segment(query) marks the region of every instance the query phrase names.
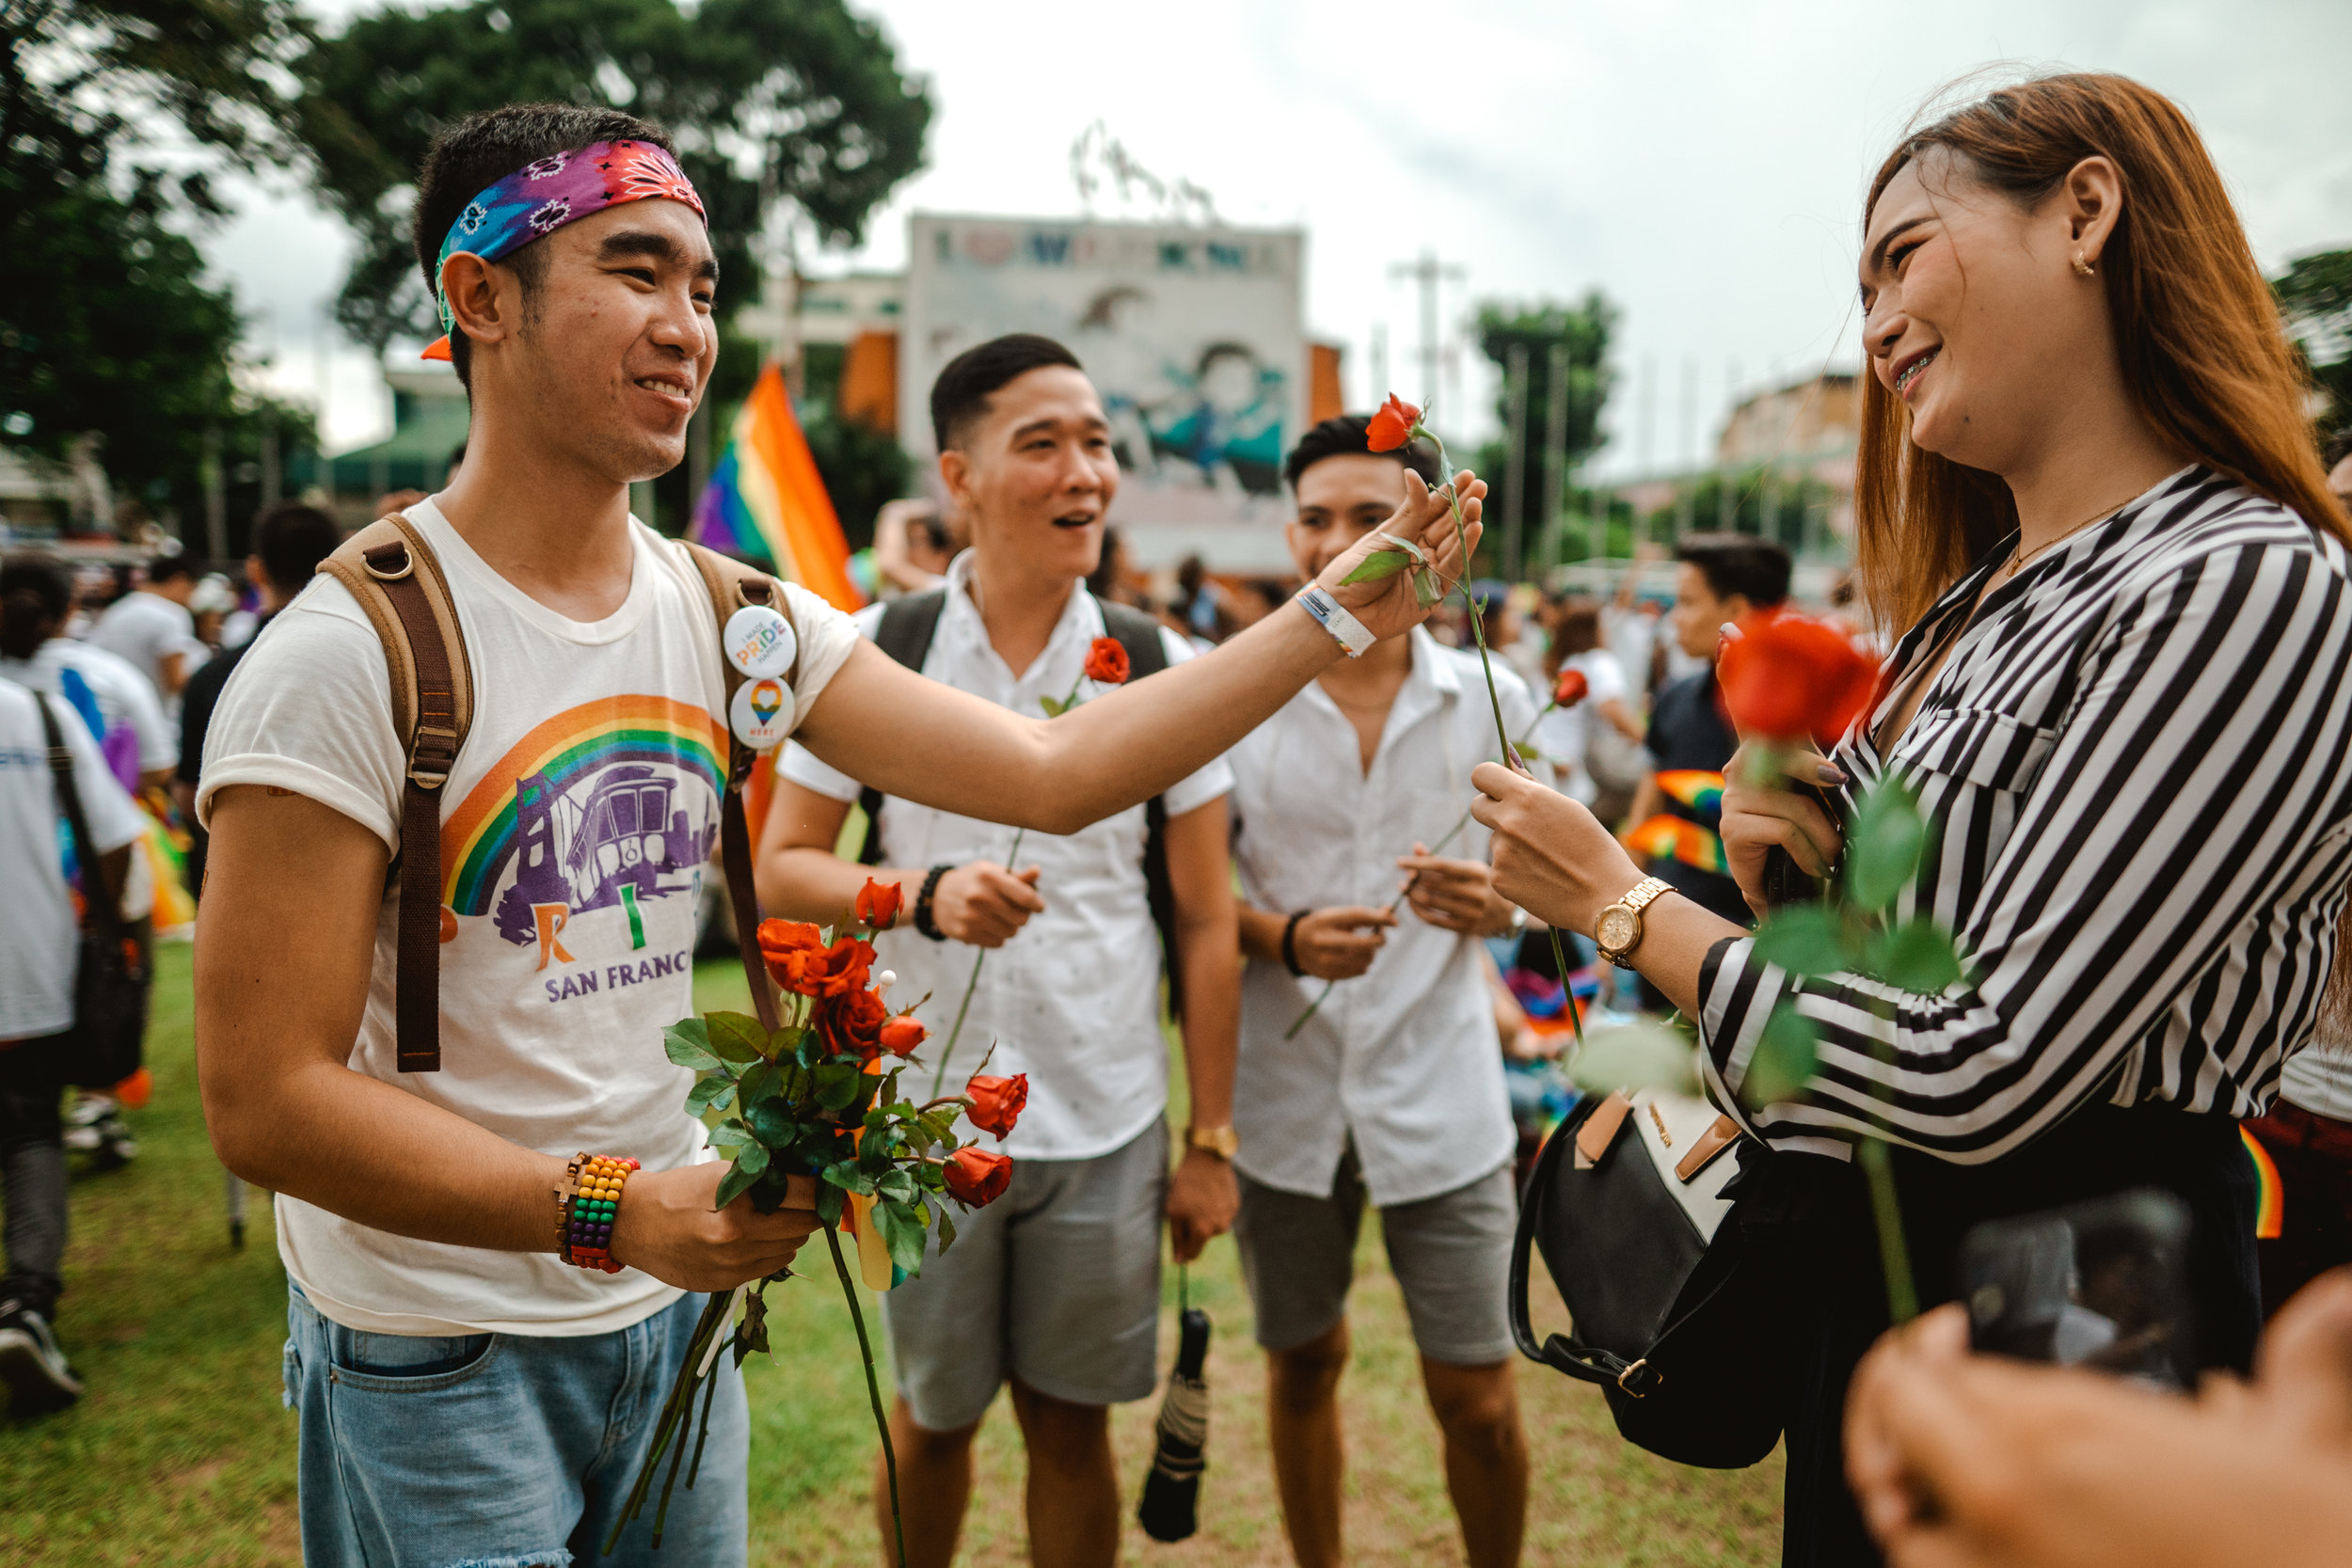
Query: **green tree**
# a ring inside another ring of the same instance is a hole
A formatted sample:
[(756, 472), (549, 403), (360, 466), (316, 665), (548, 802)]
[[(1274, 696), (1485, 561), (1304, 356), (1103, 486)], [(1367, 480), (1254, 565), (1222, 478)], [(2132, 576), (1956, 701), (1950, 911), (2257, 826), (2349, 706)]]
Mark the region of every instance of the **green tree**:
[[(223, 166), (251, 171), (300, 160), (300, 106), (285, 67), (308, 44), (309, 24), (286, 0), (0, 0), (0, 431), (11, 445), (56, 461), (86, 433), (101, 437), (100, 458), (117, 486), (158, 513), (201, 514), (209, 431), (219, 431), (222, 461), (232, 471), (259, 459), (262, 405), (239, 391), (231, 375), (239, 326), (230, 294), (207, 282), (202, 258), (187, 230), (224, 214), (209, 182)], [(306, 439), (308, 417), (278, 408), (281, 447)]]
[(411, 180), (435, 134), (466, 114), (513, 102), (553, 101), (616, 106), (662, 123), (677, 140), (681, 163), (704, 197), (729, 300), (757, 297), (757, 244), (769, 195), (788, 201), (822, 243), (855, 243), (870, 212), (920, 166), (932, 107), (925, 85), (903, 76), (881, 30), (836, 0), (705, 0), (689, 14), (671, 0), (478, 0), (424, 12), (389, 8), (356, 19), (339, 35), (323, 39), (296, 65), (306, 89), (304, 120), (323, 192), (358, 234), (360, 247), (337, 306), (344, 328), (380, 352), (396, 337), (429, 338), (439, 332), (412, 252), (408, 215)]
[(2284, 275), (2273, 280), (2274, 293), (2317, 383), (2328, 393), (2331, 405), (2323, 418), (2331, 429), (2352, 422), (2352, 248), (2313, 253), (2292, 261)]
[[(1621, 312), (1596, 289), (1576, 304), (1488, 301), (1480, 305), (1475, 318), (1481, 350), (1500, 370), (1496, 408), (1500, 438), (1481, 449), (1478, 468), (1494, 487), (1489, 515), (1507, 525), (1517, 523), (1523, 537), (1532, 543), (1543, 523), (1556, 514), (1562, 498), (1543, 496), (1544, 456), (1553, 391), (1550, 365), (1554, 349), (1565, 351), (1565, 444), (1562, 478), (1601, 445), (1600, 417), (1615, 379), (1606, 355)], [(1502, 481), (1508, 470), (1514, 418), (1510, 363), (1514, 348), (1525, 350), (1527, 377), (1519, 516), (1509, 516)]]

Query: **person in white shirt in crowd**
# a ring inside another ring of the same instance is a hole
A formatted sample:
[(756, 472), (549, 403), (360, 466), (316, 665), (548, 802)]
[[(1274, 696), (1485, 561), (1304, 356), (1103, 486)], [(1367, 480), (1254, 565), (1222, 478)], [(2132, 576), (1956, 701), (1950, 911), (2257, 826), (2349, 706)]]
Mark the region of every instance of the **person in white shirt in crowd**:
[[(33, 555), (0, 562), (0, 676), (61, 699), (80, 716), (119, 787), (142, 797), (167, 789), (176, 763), (177, 732), (150, 682), (128, 659), (63, 634), (72, 607), (72, 579), (63, 565)], [(77, 1091), (68, 1117), (67, 1148), (93, 1155), (104, 1167), (127, 1164), (139, 1148), (115, 1097), (100, 1089)], [(119, 887), (125, 933), (141, 950), (140, 974), (151, 974), (155, 882), (147, 856), (134, 853)]]
[(1613, 816), (1596, 805), (1600, 792), (1587, 763), (1590, 739), (1597, 726), (1605, 724), (1630, 744), (1639, 746), (1645, 731), (1617, 657), (1602, 646), (1599, 608), (1586, 599), (1564, 602), (1554, 616), (1542, 675), (1555, 691), (1562, 675), (1572, 671), (1582, 678), (1586, 694), (1581, 701), (1564, 706), (1550, 706), (1535, 726), (1534, 744), (1553, 766), (1561, 789), (1595, 811), (1604, 820), (1615, 820), (1630, 803), (1629, 790)]
[(151, 682), (159, 699), (167, 705), (179, 694), (192, 670), (187, 649), (195, 635), (195, 622), (188, 606), (199, 581), (194, 562), (183, 554), (158, 555), (145, 565), (142, 581), (110, 606), (96, 619), (87, 641), (129, 661)]
[[(1363, 1206), (1375, 1205), (1420, 1351), (1423, 1382), (1443, 1437), (1445, 1472), (1472, 1568), (1499, 1568), (1519, 1558), (1528, 1465), (1514, 1382), (1504, 1290), (1516, 1212), (1510, 1169), (1516, 1143), (1480, 938), (1518, 930), (1525, 918), (1491, 890), (1485, 831), (1472, 822), (1445, 843), (1470, 798), (1470, 772), (1500, 751), (1477, 654), (1447, 649), (1419, 630), (1323, 675), (1232, 752), (1245, 966), (1236, 1109), (1242, 1202), (1236, 1233), (1268, 1367), (1271, 1444), (1286, 1528), (1300, 1568), (1341, 1563), (1343, 1446), (1338, 1390), (1350, 1345), (1345, 1307)], [(1309, 430), (1285, 464), (1297, 509), (1286, 538), (1299, 573), (1311, 578), (1388, 518), (1403, 494), (1438, 477), (1433, 455), (1416, 447), (1373, 454), (1363, 416), (1343, 416)], [(1505, 727), (1525, 735), (1538, 708), (1521, 680), (1498, 663), (1495, 673)], [(1288, 1033), (1329, 981), (1338, 981), (1294, 1038)], [(1404, 914), (1389, 912), (1401, 883), (1409, 887)]]
[(0, 901), (0, 1199), (5, 1199), (5, 1275), (0, 1275), (0, 1384), (8, 1387), (10, 1414), (21, 1416), (72, 1403), (82, 1386), (53, 1334), (67, 1232), (67, 1178), (59, 1101), (69, 1072), (60, 1037), (73, 1024), (80, 925), (65, 856), (65, 815), (50, 756), (52, 725), (71, 758), (72, 776), (98, 863), (72, 867), (82, 891), (119, 891), (144, 819), (114, 777), (90, 733), (69, 704), (0, 678), (0, 882), (8, 892)]
[[(971, 1489), (971, 1441), (1004, 1383), (1029, 1452), (1028, 1523), (1036, 1562), (1108, 1564), (1116, 1558), (1120, 1518), (1107, 1406), (1146, 1397), (1155, 1388), (1162, 1213), (1181, 1262), (1230, 1227), (1237, 1199), (1230, 1163), (1238, 947), (1228, 860), (1228, 768), (1215, 761), (1158, 798), (1060, 836), (1014, 830), (898, 798), (868, 795), (873, 868), (833, 853), (861, 784), (796, 743), (784, 753), (758, 863), (762, 907), (787, 917), (820, 919), (849, 904), (866, 877), (899, 885), (914, 926), (877, 938), (878, 954), (907, 995), (930, 994), (938, 1019), (965, 1014), (951, 1081), (993, 1047), (993, 1074), (1027, 1074), (1028, 1106), (1005, 1147), (1015, 1160), (1009, 1191), (960, 1223), (955, 1244), (883, 1298), (899, 1391), (893, 1420), (911, 1563), (948, 1563)], [(1195, 657), (1184, 639), (1142, 613), (1087, 593), (1120, 477), (1100, 397), (1068, 349), (1041, 336), (1012, 335), (971, 348), (943, 370), (930, 394), (941, 475), (972, 535), (940, 590), (860, 612), (858, 630), (929, 677), (1024, 715), (1100, 689), (1082, 676), (1094, 642), (1107, 634), (1171, 667)], [(1182, 1163), (1169, 1178), (1158, 953), (1163, 940), (1181, 1010), (1192, 1118)], [(1153, 876), (1168, 892), (1169, 924), (1154, 937)], [(876, 1505), (888, 1542), (887, 1497), (878, 1479)], [(947, 1050), (944, 1026), (928, 1050)]]
[(1641, 596), (1641, 566), (1664, 557), (1657, 545), (1645, 542), (1635, 546), (1635, 560), (1620, 577), (1613, 596), (1600, 610), (1604, 646), (1616, 657), (1627, 683), (1637, 700), (1645, 702), (1661, 683), (1657, 677), (1656, 653), (1661, 635), (1663, 606), (1659, 601)]

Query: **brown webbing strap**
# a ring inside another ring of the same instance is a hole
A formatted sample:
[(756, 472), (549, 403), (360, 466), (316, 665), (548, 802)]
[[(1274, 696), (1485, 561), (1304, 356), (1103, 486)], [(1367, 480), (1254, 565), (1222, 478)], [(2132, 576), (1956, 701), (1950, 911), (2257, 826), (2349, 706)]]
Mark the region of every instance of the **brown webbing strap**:
[(395, 541), (368, 551), (361, 559), (399, 617), (415, 664), (417, 691), (416, 724), (404, 787), (401, 825), (400, 902), (397, 926), (396, 1060), (400, 1072), (440, 1070), (438, 965), (442, 898), (439, 793), (454, 762), (458, 739), (454, 677), (449, 651), (406, 544)]
[[(771, 1033), (781, 1025), (774, 984), (766, 970), (755, 934), (759, 921), (746, 815), (739, 783), (731, 782), (722, 800), (722, 841), (723, 863), (745, 974), (761, 1025)], [(733, 749), (748, 752), (738, 741)]]

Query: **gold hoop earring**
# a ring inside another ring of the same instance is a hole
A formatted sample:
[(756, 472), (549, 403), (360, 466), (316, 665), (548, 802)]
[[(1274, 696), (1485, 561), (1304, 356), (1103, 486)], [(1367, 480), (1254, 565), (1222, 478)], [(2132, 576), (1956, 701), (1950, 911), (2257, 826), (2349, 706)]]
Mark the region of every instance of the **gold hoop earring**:
[(2095, 265), (2088, 261), (2082, 251), (2078, 249), (2074, 254), (2072, 263), (2074, 272), (2080, 277), (2089, 277), (2095, 276)]

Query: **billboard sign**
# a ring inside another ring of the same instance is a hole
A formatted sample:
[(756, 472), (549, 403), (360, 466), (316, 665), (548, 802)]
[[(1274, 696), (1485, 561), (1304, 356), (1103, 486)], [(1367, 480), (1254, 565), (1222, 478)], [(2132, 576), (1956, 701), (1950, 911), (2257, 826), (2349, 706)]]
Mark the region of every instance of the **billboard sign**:
[(1104, 400), (1123, 473), (1111, 520), (1158, 534), (1168, 525), (1263, 524), (1283, 517), (1279, 463), (1302, 429), (1308, 403), (1308, 348), (1302, 322), (1303, 234), (1298, 230), (920, 214), (912, 217), (906, 299), (900, 335), (900, 432), (907, 448), (930, 469), (933, 448), (927, 399), (935, 375), (956, 354), (1005, 332), (1034, 331), (1062, 341), (1075, 353)]

